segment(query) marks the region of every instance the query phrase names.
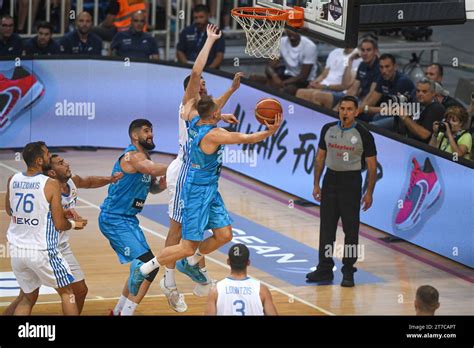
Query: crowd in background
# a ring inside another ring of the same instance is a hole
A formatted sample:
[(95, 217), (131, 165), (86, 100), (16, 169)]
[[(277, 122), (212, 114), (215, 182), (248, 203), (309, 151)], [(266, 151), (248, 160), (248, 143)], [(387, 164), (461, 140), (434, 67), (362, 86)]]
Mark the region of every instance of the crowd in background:
[[(328, 109), (337, 109), (340, 100), (348, 94), (359, 99), (359, 119), (391, 132), (422, 142), (467, 159), (472, 159), (472, 145), (474, 100), (468, 106), (452, 97), (443, 86), (444, 70), (442, 65), (435, 63), (425, 68), (425, 78), (415, 80), (401, 71), (395, 56), (380, 51), (377, 37), (373, 35), (362, 37), (357, 48), (336, 48), (330, 52), (324, 65), (318, 64), (318, 45), (313, 40), (287, 29), (280, 43), (280, 59), (271, 61), (266, 66), (264, 75), (251, 75), (252, 80)], [(2, 3), (0, 29), (0, 56), (9, 57), (64, 54), (79, 55), (101, 55), (158, 60), (160, 56), (158, 42), (148, 31), (150, 22), (148, 16), (150, 3), (144, 0), (134, 2), (131, 6), (128, 1), (114, 0), (100, 1), (100, 21), (98, 26), (94, 26), (91, 12), (84, 11), (70, 20), (70, 16), (59, 16), (61, 9), (61, 0), (51, 0), (51, 22), (44, 21), (44, 1), (33, 0), (32, 15), (37, 35), (27, 38), (20, 36), (26, 32), (28, 1), (19, 0), (15, 18), (10, 16), (9, 1)], [(176, 60), (181, 63), (193, 63), (206, 40), (206, 25), (216, 19), (217, 1), (209, 1), (209, 6), (203, 5), (201, 1), (193, 0), (192, 25), (181, 30), (176, 47)], [(206, 67), (219, 69), (223, 63), (225, 51), (225, 35), (213, 46)], [(226, 15), (220, 19), (224, 31), (230, 27), (230, 16)], [(222, 13), (229, 13), (233, 1), (223, 1)], [(66, 30), (65, 35), (59, 38), (52, 38), (62, 25)], [(70, 14), (72, 3), (68, 0), (63, 11)], [(250, 5), (250, 1), (239, 1), (239, 5)], [(163, 1), (158, 1), (158, 6), (164, 6)], [(64, 23), (60, 23), (60, 18), (66, 18)], [(90, 1), (84, 1), (85, 8)]]

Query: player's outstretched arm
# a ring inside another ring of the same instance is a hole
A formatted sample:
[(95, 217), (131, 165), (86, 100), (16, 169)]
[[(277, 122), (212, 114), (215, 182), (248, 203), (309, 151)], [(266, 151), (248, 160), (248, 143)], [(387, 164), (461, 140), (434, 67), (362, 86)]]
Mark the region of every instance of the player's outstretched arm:
[(145, 154), (137, 152), (130, 156), (128, 161), (126, 161), (128, 165), (132, 167), (134, 171), (139, 172), (143, 174), (146, 174), (157, 177), (164, 176), (166, 173), (168, 165), (160, 163), (156, 163), (149, 159), (147, 157)]
[(215, 287), (210, 290), (208, 297), (205, 313), (205, 315), (216, 315), (217, 313), (216, 302), (217, 304), (217, 287), (216, 289)]
[(9, 197), (9, 188), (11, 180), (13, 176), (14, 175), (10, 176), (7, 182), (7, 189), (5, 197), (5, 209), (8, 216), (11, 216), (11, 209)]
[(75, 185), (79, 188), (85, 188), (85, 189), (102, 187), (112, 183), (115, 183), (123, 177), (123, 173), (119, 172), (115, 172), (112, 176), (95, 176), (81, 177), (78, 175), (73, 175), (72, 179)]
[(262, 284), (260, 286), (260, 297), (262, 301), (263, 308), (265, 316), (274, 316), (278, 315), (277, 310), (273, 302), (272, 296), (267, 286), (266, 286)]
[(210, 23), (207, 27), (207, 38), (205, 43), (199, 54), (193, 66), (189, 83), (186, 89), (185, 94), (183, 100), (183, 104), (187, 103), (189, 99), (197, 97), (199, 92), (201, 76), (207, 62), (212, 47), (217, 40), (222, 36), (222, 32), (216, 33), (219, 31), (218, 27)]
[[(232, 95), (234, 93), (239, 89), (240, 85), (240, 79), (245, 75), (241, 72), (239, 72), (235, 74), (231, 87), (223, 94), (223, 95), (216, 99), (214, 101), (218, 108), (218, 109), (222, 109), (225, 105)], [(222, 120), (226, 121), (223, 117)]]
[(268, 129), (264, 131), (257, 132), (252, 134), (248, 134), (237, 132), (230, 132), (222, 128), (216, 128), (208, 133), (204, 138), (202, 142), (204, 146), (209, 143), (214, 145), (229, 144), (250, 144), (257, 143), (265, 139), (274, 134), (281, 125), (282, 115), (278, 114), (275, 118), (274, 124), (270, 124), (266, 123)]
[[(46, 199), (50, 203), (52, 219), (56, 230), (61, 231), (65, 231), (73, 228), (73, 224), (66, 219), (64, 211), (61, 202), (61, 191), (59, 182), (57, 180), (49, 178), (46, 183), (44, 191)], [(87, 223), (87, 220), (79, 219), (74, 221), (75, 229), (81, 229), (85, 227)]]

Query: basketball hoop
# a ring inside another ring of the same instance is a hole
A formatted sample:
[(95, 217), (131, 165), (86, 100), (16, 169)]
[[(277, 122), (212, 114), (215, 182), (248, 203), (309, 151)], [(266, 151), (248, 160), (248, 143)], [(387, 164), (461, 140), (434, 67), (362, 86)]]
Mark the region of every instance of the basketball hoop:
[(241, 7), (239, 8), (234, 8), (231, 12), (232, 17), (242, 26), (246, 34), (247, 43), (245, 52), (250, 55), (259, 58), (264, 58), (275, 59), (279, 58), (280, 43), (285, 24), (295, 27), (302, 27), (304, 20), (304, 9), (300, 7), (294, 7), (288, 10), (281, 10), (273, 8), (253, 7)]

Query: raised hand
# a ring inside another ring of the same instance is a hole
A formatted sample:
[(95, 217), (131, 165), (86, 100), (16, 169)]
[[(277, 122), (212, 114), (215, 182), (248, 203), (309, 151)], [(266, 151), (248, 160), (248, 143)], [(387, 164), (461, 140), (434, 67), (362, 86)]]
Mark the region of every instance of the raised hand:
[(215, 41), (216, 41), (221, 38), (222, 34), (222, 33), (216, 25), (212, 24), (208, 24), (207, 29), (207, 35), (208, 39)]
[(244, 75), (245, 74), (241, 72), (237, 72), (234, 77), (231, 88), (234, 90), (237, 90), (240, 86), (240, 80)]

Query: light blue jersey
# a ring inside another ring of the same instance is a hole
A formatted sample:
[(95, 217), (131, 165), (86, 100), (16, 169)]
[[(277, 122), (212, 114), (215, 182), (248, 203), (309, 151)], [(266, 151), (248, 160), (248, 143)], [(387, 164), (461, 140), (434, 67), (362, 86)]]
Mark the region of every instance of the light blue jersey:
[(121, 263), (125, 263), (130, 262), (150, 252), (150, 248), (140, 227), (136, 215), (142, 210), (151, 185), (151, 176), (139, 173), (132, 174), (123, 172), (119, 161), (131, 151), (137, 151), (135, 146), (129, 145), (121, 155), (115, 164), (112, 173), (121, 172), (125, 175), (119, 181), (114, 184), (109, 185), (108, 195), (101, 206), (101, 211), (99, 215), (99, 227), (103, 235), (108, 239), (110, 244), (116, 253)]
[(147, 174), (137, 173), (132, 174), (123, 172), (119, 161), (129, 152), (138, 150), (134, 145), (129, 145), (115, 163), (112, 173), (121, 172), (123, 173), (123, 178), (116, 183), (108, 186), (108, 195), (100, 207), (102, 211), (111, 214), (117, 214), (121, 215), (134, 216), (142, 210), (151, 186), (151, 176)]
[(224, 146), (220, 145), (218, 149), (212, 154), (206, 154), (201, 150), (200, 145), (203, 138), (217, 126), (208, 124), (197, 125), (201, 117), (197, 116), (191, 120), (188, 131), (189, 139), (188, 159), (189, 169), (181, 196), (181, 201), (183, 209), (182, 222), (182, 240), (203, 241), (204, 231), (208, 229), (218, 229), (230, 225), (232, 221), (226, 209), (221, 196), (218, 191), (218, 180), (220, 176), (222, 163), (222, 154)]
[(206, 154), (201, 150), (200, 145), (201, 140), (213, 129), (216, 128), (216, 125), (205, 124), (197, 125), (200, 120), (200, 116), (197, 116), (192, 119), (188, 129), (189, 141), (189, 151), (188, 153), (190, 165), (186, 182), (200, 185), (201, 184), (207, 185), (217, 183), (220, 175), (222, 164), (222, 156), (224, 149), (224, 145), (220, 145), (216, 151), (212, 154)]

